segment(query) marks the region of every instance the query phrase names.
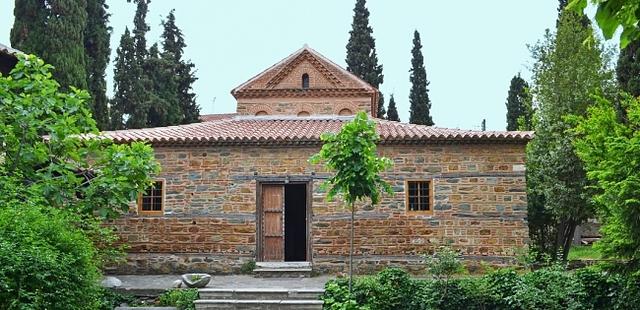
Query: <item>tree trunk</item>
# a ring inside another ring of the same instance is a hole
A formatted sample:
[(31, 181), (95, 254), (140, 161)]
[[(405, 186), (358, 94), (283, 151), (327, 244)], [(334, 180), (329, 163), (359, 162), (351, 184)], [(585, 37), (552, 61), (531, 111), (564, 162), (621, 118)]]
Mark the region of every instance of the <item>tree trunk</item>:
[(354, 240), (354, 227), (355, 207), (353, 202), (351, 205), (351, 214), (350, 241), (349, 262), (349, 291), (351, 294), (352, 290), (353, 267), (353, 266)]

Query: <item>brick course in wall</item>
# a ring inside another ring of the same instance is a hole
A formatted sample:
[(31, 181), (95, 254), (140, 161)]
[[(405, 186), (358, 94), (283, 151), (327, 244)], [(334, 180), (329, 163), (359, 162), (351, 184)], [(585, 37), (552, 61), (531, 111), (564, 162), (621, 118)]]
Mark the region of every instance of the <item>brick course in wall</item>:
[[(223, 146), (177, 146), (173, 147), (155, 147), (155, 154), (163, 169), (158, 177), (165, 180), (165, 211), (163, 216), (139, 216), (133, 213), (110, 223), (130, 246), (128, 263), (119, 266), (119, 272), (136, 273), (164, 273), (194, 271), (221, 273), (237, 272), (242, 264), (257, 258), (257, 234), (256, 191), (260, 180), (277, 177), (307, 180), (312, 187), (310, 232), (312, 261), (315, 269), (324, 272), (344, 271), (348, 251), (349, 213), (339, 201), (327, 202), (319, 185), (329, 176), (321, 165), (310, 165), (308, 159), (319, 147), (285, 146), (279, 147)], [(378, 206), (358, 205), (355, 242), (357, 267), (362, 272), (400, 263), (414, 269), (421, 267), (421, 255), (432, 252), (442, 245), (450, 244), (469, 258), (496, 262), (513, 258), (516, 250), (527, 243), (526, 202), (525, 179), (522, 169), (525, 157), (523, 144), (427, 144), (423, 145), (380, 145), (379, 153), (393, 160), (394, 166), (383, 176), (392, 186), (396, 195), (385, 196)], [(433, 181), (433, 214), (407, 213), (405, 202), (405, 180), (424, 179)]]

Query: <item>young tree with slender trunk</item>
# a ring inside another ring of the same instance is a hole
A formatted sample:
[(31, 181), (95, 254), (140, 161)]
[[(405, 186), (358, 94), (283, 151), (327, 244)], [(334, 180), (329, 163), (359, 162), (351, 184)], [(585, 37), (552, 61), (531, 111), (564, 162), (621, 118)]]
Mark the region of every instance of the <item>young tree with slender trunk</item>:
[(390, 195), (393, 193), (390, 185), (383, 180), (380, 174), (392, 165), (391, 159), (377, 156), (376, 143), (379, 139), (374, 121), (368, 119), (364, 112), (359, 112), (352, 121), (344, 125), (338, 134), (324, 133), (321, 137), (323, 144), (321, 151), (311, 157), (310, 161), (315, 164), (324, 162), (328, 169), (336, 173), (321, 186), (328, 188), (327, 199), (331, 200), (337, 195), (341, 195), (351, 212), (349, 266), (349, 291), (352, 287), (354, 240), (354, 227), (356, 208), (356, 202), (370, 200), (372, 204), (377, 204), (380, 200), (383, 191)]

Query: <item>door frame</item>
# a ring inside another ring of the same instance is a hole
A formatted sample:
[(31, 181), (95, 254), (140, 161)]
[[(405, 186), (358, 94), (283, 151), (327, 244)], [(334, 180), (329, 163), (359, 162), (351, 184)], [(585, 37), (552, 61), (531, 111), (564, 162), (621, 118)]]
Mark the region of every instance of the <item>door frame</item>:
[[(264, 262), (263, 243), (263, 212), (262, 189), (262, 185), (281, 185), (285, 186), (289, 184), (302, 184), (306, 185), (306, 213), (306, 251), (305, 256), (307, 262), (311, 262), (312, 255), (311, 246), (311, 226), (313, 182), (311, 178), (305, 179), (297, 179), (294, 181), (290, 181), (285, 177), (278, 177), (271, 180), (259, 181), (256, 182), (256, 262)], [(283, 226), (286, 220), (283, 216)], [(283, 233), (286, 235), (286, 228)]]

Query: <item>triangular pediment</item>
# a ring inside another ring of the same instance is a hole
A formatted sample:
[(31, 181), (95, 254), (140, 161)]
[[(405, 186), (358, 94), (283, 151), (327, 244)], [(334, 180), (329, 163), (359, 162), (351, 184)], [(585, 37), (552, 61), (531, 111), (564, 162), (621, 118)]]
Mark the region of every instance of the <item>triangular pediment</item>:
[(247, 92), (252, 93), (258, 91), (299, 90), (303, 89), (302, 80), (302, 75), (306, 74), (310, 77), (308, 89), (315, 90), (348, 90), (372, 92), (377, 90), (356, 76), (331, 61), (314, 50), (305, 45), (304, 47), (232, 90), (232, 95), (237, 96)]

